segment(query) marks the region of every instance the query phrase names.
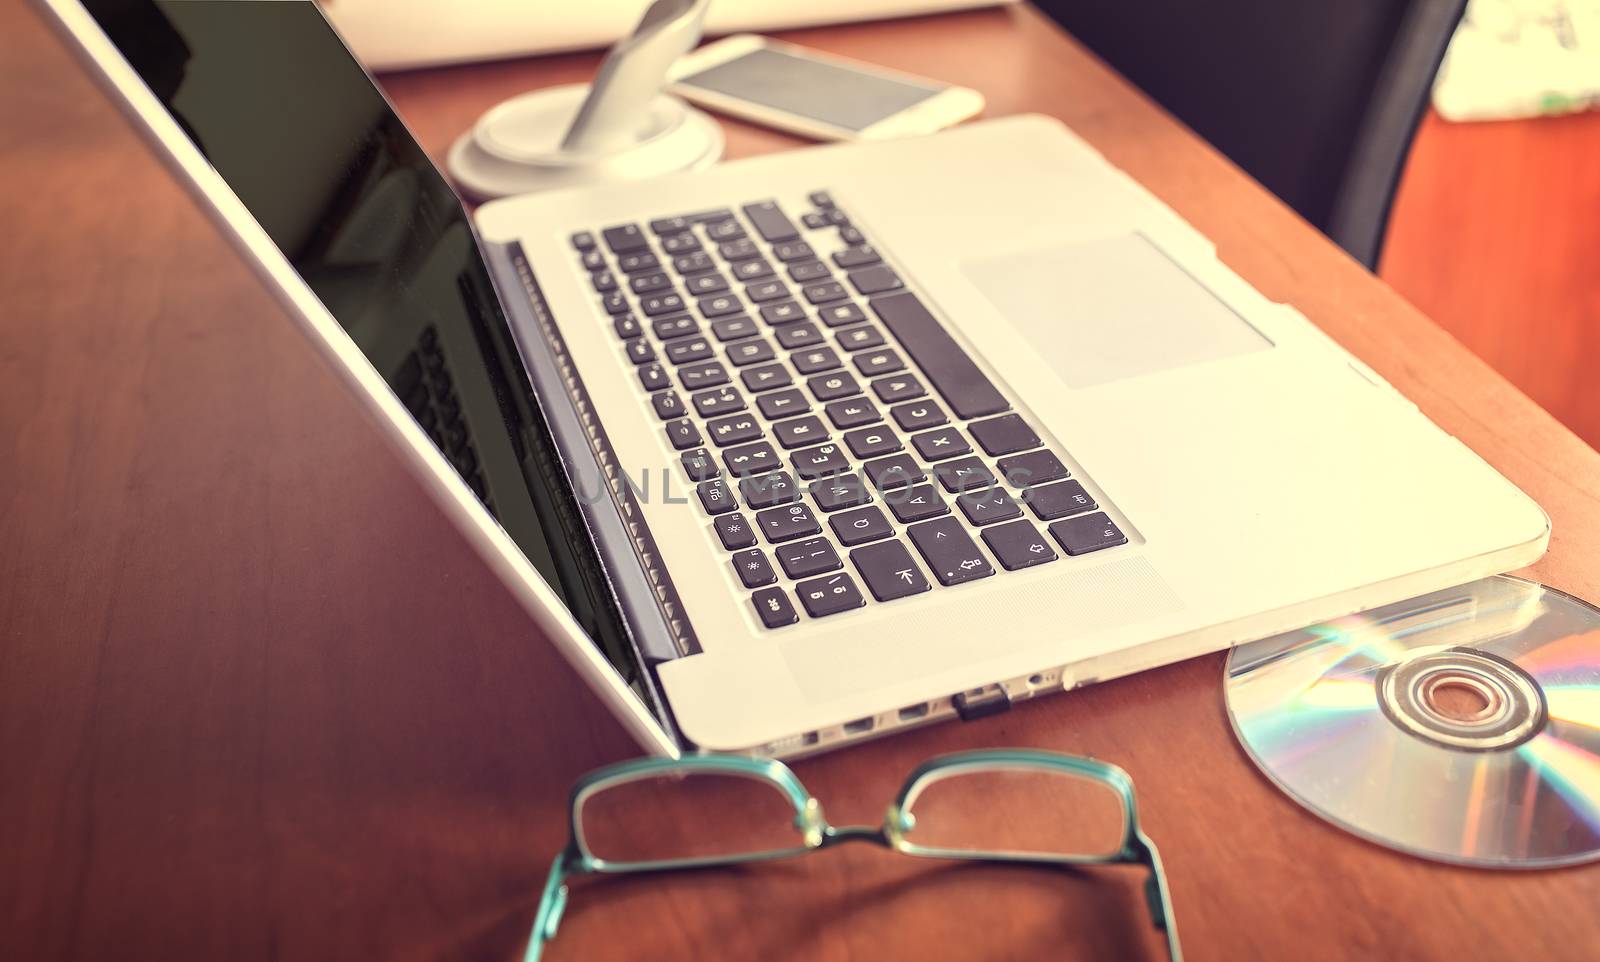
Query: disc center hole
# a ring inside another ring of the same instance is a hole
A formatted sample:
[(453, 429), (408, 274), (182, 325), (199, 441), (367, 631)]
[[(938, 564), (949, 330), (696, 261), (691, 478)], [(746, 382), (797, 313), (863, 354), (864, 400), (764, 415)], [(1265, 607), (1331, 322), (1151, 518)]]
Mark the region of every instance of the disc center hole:
[(1501, 694), (1492, 687), (1474, 677), (1447, 672), (1429, 680), (1423, 687), (1422, 702), (1428, 710), (1452, 722), (1468, 724), (1482, 722), (1498, 714), (1502, 705)]

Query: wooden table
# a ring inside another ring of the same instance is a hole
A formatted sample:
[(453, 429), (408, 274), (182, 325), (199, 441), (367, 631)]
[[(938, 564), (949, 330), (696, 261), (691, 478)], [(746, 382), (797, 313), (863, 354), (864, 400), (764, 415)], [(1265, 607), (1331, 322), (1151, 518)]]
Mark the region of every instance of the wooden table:
[[(539, 638), (224, 244), (43, 29), (14, 3), (0, 11), (0, 226), (0, 959), (511, 959), (520, 951), (550, 856), (562, 845), (564, 792), (577, 773), (635, 750)], [(1360, 842), (1303, 811), (1259, 776), (1233, 741), (1220, 696), (1221, 656), (1215, 655), (1033, 704), (978, 724), (940, 726), (797, 765), (836, 822), (872, 822), (911, 765), (934, 753), (975, 746), (1022, 745), (1096, 754), (1130, 770), (1169, 868), (1181, 929), (1191, 959), (1581, 959), (1600, 955), (1600, 868), (1503, 875), (1431, 865)], [(981, 88), (992, 116), (1034, 110), (1058, 115), (1216, 240), (1225, 259), (1268, 295), (1297, 305), (1541, 502), (1555, 521), (1552, 549), (1531, 575), (1600, 599), (1600, 457), (1270, 197), (1033, 13), (1022, 8), (796, 33), (799, 42)], [(1130, 877), (933, 866), (853, 847), (760, 869), (579, 885), (552, 959), (1113, 959), (1155, 957)], [(585, 55), (394, 76), (388, 85), (420, 137), (436, 153), (486, 106), (526, 88), (585, 77), (596, 58)], [(782, 135), (728, 123), (731, 156), (798, 146)]]

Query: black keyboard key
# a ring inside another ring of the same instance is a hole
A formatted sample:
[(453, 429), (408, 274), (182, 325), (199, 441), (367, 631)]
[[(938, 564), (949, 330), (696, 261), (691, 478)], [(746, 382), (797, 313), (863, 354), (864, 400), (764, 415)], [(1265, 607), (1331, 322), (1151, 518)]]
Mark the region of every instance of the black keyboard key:
[(706, 427), (714, 442), (720, 447), (751, 441), (761, 437), (762, 431), (756, 419), (748, 414), (736, 414), (708, 421)]
[(681, 417), (685, 414), (685, 410), (680, 399), (675, 392), (665, 391), (652, 396), (651, 403), (658, 417), (664, 421)]
[(855, 549), (850, 554), (851, 561), (861, 575), (872, 595), (879, 601), (888, 601), (930, 590), (931, 586), (912, 558), (908, 549), (900, 541), (892, 540)]
[(789, 298), (789, 288), (781, 280), (769, 280), (755, 281), (745, 287), (745, 296), (753, 303), (763, 303), (775, 300)]
[(806, 578), (841, 568), (843, 564), (832, 544), (826, 538), (812, 538), (803, 541), (791, 542), (778, 547), (773, 551), (786, 575), (791, 578)]
[(760, 309), (761, 316), (767, 323), (774, 326), (786, 324), (804, 320), (806, 316), (805, 310), (796, 302), (791, 300), (765, 304)]
[(754, 320), (746, 315), (740, 315), (735, 317), (723, 317), (712, 322), (711, 328), (713, 333), (721, 343), (753, 336), (760, 331)]
[(702, 315), (709, 319), (742, 312), (744, 308), (737, 295), (730, 293), (723, 293), (702, 298), (697, 302), (697, 306)]
[(865, 601), (849, 575), (840, 573), (796, 584), (796, 591), (808, 614), (815, 619), (865, 606)]
[(811, 204), (819, 208), (834, 208), (835, 202), (829, 193), (825, 191), (815, 191), (809, 194), (808, 198)]
[(629, 282), (630, 288), (634, 294), (640, 295), (652, 294), (671, 289), (672, 285), (671, 277), (663, 273), (653, 273), (632, 277)]
[(1059, 480), (1069, 477), (1069, 470), (1053, 452), (1046, 450), (1039, 450), (1000, 459), (996, 465), (1001, 477), (1012, 487), (1024, 488)]
[(643, 332), (637, 320), (631, 313), (614, 316), (612, 320), (614, 329), (617, 335), (624, 340), (640, 336)]
[(832, 515), (829, 519), (829, 523), (835, 535), (844, 546), (849, 547), (892, 536), (895, 531), (879, 508), (873, 507), (865, 507)]
[(692, 275), (685, 280), (685, 288), (691, 296), (702, 296), (728, 290), (728, 282), (722, 274), (715, 272)]
[(868, 267), (850, 272), (847, 276), (852, 286), (862, 295), (872, 295), (898, 289), (905, 285), (894, 271), (885, 265)]
[(925, 396), (926, 391), (917, 379), (909, 375), (882, 378), (871, 383), (874, 393), (885, 403), (893, 403)]
[(724, 207), (697, 212), (685, 216), (694, 224), (706, 224), (727, 221), (733, 219), (733, 213), (731, 209)]
[(726, 369), (718, 361), (709, 361), (684, 366), (678, 369), (678, 375), (686, 390), (694, 391), (718, 386), (728, 383), (729, 379)]
[(875, 422), (880, 420), (880, 415), (872, 403), (864, 395), (827, 404), (824, 409), (830, 421), (841, 430)]
[(685, 302), (681, 295), (673, 293), (650, 295), (640, 298), (640, 307), (645, 315), (653, 317), (677, 313), (686, 310)]
[(652, 392), (668, 388), (672, 384), (665, 370), (659, 363), (653, 363), (638, 368), (638, 374), (641, 385), (646, 391)]
[(795, 502), (800, 499), (800, 492), (794, 477), (785, 471), (775, 471), (764, 474), (745, 477), (739, 481), (739, 490), (747, 505), (754, 509), (768, 508)]
[(658, 339), (665, 340), (697, 334), (700, 329), (698, 323), (689, 315), (683, 314), (658, 318), (652, 321), (652, 329)]
[(757, 408), (765, 418), (772, 420), (793, 416), (808, 411), (811, 405), (797, 388), (789, 388), (784, 390), (762, 394), (756, 398)]
[(602, 235), (606, 244), (613, 253), (619, 255), (643, 249), (649, 245), (646, 236), (636, 224), (625, 224), (604, 229)]
[[(866, 315), (859, 305), (852, 303), (830, 304), (820, 309), (818, 313), (819, 318), (830, 327), (841, 327), (866, 321)], [(878, 343), (882, 343), (881, 334)]]
[(697, 448), (683, 453), (680, 460), (689, 478), (696, 482), (708, 480), (720, 476), (721, 470), (708, 450), (704, 448)]
[(877, 251), (869, 245), (860, 245), (836, 252), (832, 256), (834, 263), (842, 269), (852, 269), (880, 263), (881, 258)]
[(921, 467), (909, 454), (899, 454), (865, 462), (862, 466), (864, 473), (880, 491), (903, 487), (926, 478), (926, 474)]
[(891, 349), (885, 348), (856, 354), (852, 358), (853, 364), (863, 376), (872, 377), (882, 374), (890, 374), (904, 369), (905, 365), (898, 353)]
[(920, 401), (900, 405), (890, 409), (890, 414), (898, 425), (906, 431), (916, 431), (945, 424), (948, 419), (935, 403), (928, 401)]
[(850, 221), (849, 217), (842, 210), (834, 209), (829, 209), (823, 212), (825, 217), (829, 224), (839, 226), (845, 226), (849, 225)]
[(708, 237), (713, 241), (722, 242), (740, 239), (747, 236), (743, 228), (732, 216), (731, 212), (725, 217), (708, 223), (706, 230)]
[(713, 526), (723, 547), (728, 550), (734, 550), (751, 547), (757, 544), (757, 537), (748, 520), (742, 513), (727, 513), (713, 518)]
[(1042, 441), (1019, 415), (1010, 414), (1004, 416), (970, 424), (969, 431), (982, 450), (993, 456), (1010, 454), (1041, 446)]
[(763, 338), (751, 338), (735, 342), (727, 346), (726, 350), (729, 361), (736, 366), (740, 367), (773, 360), (775, 356), (772, 345)]
[[(827, 346), (813, 350), (803, 351), (793, 354), (790, 359), (799, 373), (803, 375), (810, 375), (841, 367), (842, 363), (835, 351)], [(778, 339), (782, 341), (782, 330)], [(793, 327), (783, 330), (793, 330)]]
[(841, 300), (849, 296), (839, 283), (830, 281), (822, 283), (809, 285), (802, 288), (802, 295), (811, 305), (821, 305)]
[(828, 438), (828, 431), (821, 420), (814, 416), (805, 416), (776, 422), (772, 427), (772, 434), (785, 449), (793, 449), (815, 444)]
[(857, 394), (861, 389), (854, 377), (846, 371), (834, 374), (814, 376), (808, 379), (807, 386), (818, 401), (825, 402)]
[(960, 432), (955, 427), (946, 427), (912, 436), (910, 440), (914, 448), (923, 459), (929, 461), (937, 461), (972, 453), (972, 449)]
[(691, 275), (716, 270), (716, 264), (708, 253), (702, 251), (696, 251), (673, 258), (674, 269), (679, 273), (685, 275)]
[(795, 262), (789, 266), (788, 273), (792, 280), (798, 283), (804, 283), (820, 281), (831, 277), (831, 272), (825, 264), (816, 260)]
[(830, 226), (826, 218), (822, 213), (813, 211), (805, 213), (802, 217), (802, 224), (808, 229), (822, 229)]
[(702, 438), (698, 429), (693, 422), (686, 418), (666, 424), (666, 429), (668, 437), (675, 450), (682, 450), (696, 447), (702, 444)]
[(737, 262), (731, 270), (736, 278), (746, 282), (774, 276), (774, 271), (770, 264), (763, 259), (754, 259)]
[(816, 447), (796, 452), (789, 457), (794, 459), (795, 470), (806, 479), (813, 477), (822, 477), (844, 471), (850, 467), (850, 458), (846, 458), (845, 451), (838, 450), (838, 445), (819, 445)]
[(794, 240), (799, 237), (799, 231), (774, 201), (764, 201), (743, 206), (742, 211), (764, 240), (771, 244)]
[(752, 595), (752, 602), (764, 626), (770, 629), (795, 624), (799, 617), (797, 612), (781, 587), (769, 587), (761, 590)]
[(1095, 510), (1099, 506), (1078, 481), (1068, 481), (1061, 483), (1037, 486), (1024, 493), (1024, 500), (1039, 519), (1049, 521)]
[(1049, 525), (1050, 532), (1066, 551), (1068, 555), (1077, 556), (1105, 548), (1127, 543), (1127, 537), (1105, 513), (1097, 513), (1054, 522)]
[(757, 526), (768, 542), (776, 544), (821, 533), (821, 529), (816, 518), (807, 506), (800, 504), (766, 509), (756, 515)]
[[(870, 503), (873, 499), (873, 495), (860, 475), (851, 473), (828, 476), (811, 484), (808, 489), (813, 499), (824, 512), (831, 512), (846, 508), (856, 507)], [(802, 469), (801, 476), (807, 476)]]
[(591, 281), (597, 293), (608, 293), (617, 290), (617, 282), (615, 276), (608, 270), (602, 270), (591, 275)]
[(907, 533), (939, 581), (946, 586), (964, 583), (993, 575), (994, 570), (967, 532), (961, 521), (952, 516), (908, 526)]
[(604, 295), (601, 301), (602, 309), (609, 315), (615, 315), (627, 313), (629, 309), (629, 305), (626, 295), (619, 291), (613, 291)]
[(625, 274), (631, 275), (657, 271), (661, 265), (655, 254), (648, 252), (639, 252), (620, 256), (617, 261), (619, 269)]
[(1018, 520), (983, 530), (982, 537), (1003, 567), (1009, 570), (1017, 570), (1053, 561), (1058, 557), (1048, 541), (1027, 520)]
[(660, 242), (663, 252), (673, 256), (695, 252), (701, 249), (699, 240), (691, 233), (685, 232), (660, 237)]
[(596, 242), (594, 235), (588, 231), (580, 231), (571, 235), (571, 242), (574, 248), (580, 251), (589, 251), (595, 248)]
[(863, 325), (841, 331), (836, 337), (839, 344), (847, 353), (881, 346), (886, 342), (882, 334), (875, 326)]
[(860, 230), (850, 225), (841, 225), (839, 233), (839, 238), (841, 242), (847, 245), (855, 246), (865, 243), (865, 238)]
[(932, 484), (918, 484), (905, 489), (889, 492), (884, 495), (884, 500), (899, 521), (909, 524), (950, 513), (948, 506)]
[(723, 462), (734, 476), (741, 478), (769, 472), (781, 466), (781, 461), (776, 451), (770, 443), (763, 441), (731, 448), (723, 452)]
[(732, 564), (745, 588), (755, 588), (774, 583), (777, 579), (776, 573), (763, 552), (757, 547), (736, 553), (732, 557)]
[(731, 386), (723, 386), (691, 395), (690, 400), (694, 410), (702, 419), (744, 410), (746, 406), (743, 396)]
[(993, 487), (984, 490), (965, 493), (958, 497), (957, 501), (963, 513), (973, 525), (982, 525), (1020, 517), (1022, 513), (1020, 505), (1002, 488)]
[(753, 240), (746, 237), (722, 243), (718, 248), (718, 253), (725, 261), (738, 261), (760, 256), (760, 251)]
[(786, 387), (793, 382), (787, 368), (780, 364), (769, 364), (742, 370), (740, 377), (746, 388), (753, 392), (758, 392), (771, 389)]
[(780, 346), (787, 350), (797, 350), (823, 343), (825, 339), (815, 325), (808, 323), (802, 323), (783, 326), (777, 329), (775, 336)]
[(604, 270), (606, 266), (606, 260), (603, 254), (597, 250), (593, 250), (583, 254), (581, 258), (581, 262), (584, 268), (592, 273), (593, 272)]
[(665, 346), (665, 355), (674, 365), (678, 365), (705, 360), (713, 356), (713, 350), (710, 343), (705, 337), (698, 337), (679, 339), (669, 342)]
[(890, 430), (883, 426), (877, 426), (846, 432), (843, 436), (848, 447), (857, 458), (865, 459), (896, 452), (903, 448), (897, 436)]
[(976, 457), (965, 457), (957, 460), (936, 464), (933, 469), (934, 474), (946, 491), (953, 493), (994, 486), (998, 480), (983, 461)]
[(650, 221), (649, 225), (652, 232), (658, 235), (679, 233), (688, 230), (694, 222), (687, 216), (674, 216)]
[(912, 293), (906, 292), (872, 299), (870, 305), (960, 419), (966, 419), (999, 413), (1011, 406), (972, 360)]
[(650, 343), (644, 337), (637, 337), (626, 342), (625, 351), (630, 361), (636, 364), (644, 364), (655, 360), (656, 355)]
[(697, 484), (696, 491), (703, 508), (708, 514), (716, 515), (736, 510), (738, 506), (730, 488), (724, 479), (716, 478)]
[(816, 255), (811, 246), (803, 241), (793, 241), (774, 245), (773, 252), (775, 257), (782, 262), (786, 263), (814, 259)]

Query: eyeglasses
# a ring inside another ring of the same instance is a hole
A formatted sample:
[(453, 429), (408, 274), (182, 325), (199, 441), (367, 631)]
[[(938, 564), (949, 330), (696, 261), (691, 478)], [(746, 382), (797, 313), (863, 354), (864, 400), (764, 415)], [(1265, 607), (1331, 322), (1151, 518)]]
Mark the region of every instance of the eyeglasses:
[(980, 750), (940, 756), (921, 764), (906, 779), (879, 827), (828, 825), (819, 804), (787, 766), (778, 761), (730, 755), (705, 755), (623, 762), (590, 772), (573, 785), (569, 843), (552, 865), (524, 959), (538, 962), (545, 943), (554, 937), (568, 900), (567, 878), (577, 875), (671, 871), (743, 863), (799, 855), (853, 841), (867, 841), (911, 856), (1056, 865), (1135, 864), (1146, 867), (1145, 896), (1153, 926), (1164, 934), (1171, 960), (1181, 962), (1182, 956), (1161, 861), (1154, 843), (1139, 829), (1132, 780), (1119, 767), (1082, 757), (1030, 750)]

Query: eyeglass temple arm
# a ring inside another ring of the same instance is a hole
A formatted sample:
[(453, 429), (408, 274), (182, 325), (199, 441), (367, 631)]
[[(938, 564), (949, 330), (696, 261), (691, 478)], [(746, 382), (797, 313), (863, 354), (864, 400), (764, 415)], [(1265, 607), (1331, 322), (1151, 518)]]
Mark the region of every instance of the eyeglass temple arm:
[(1154, 844), (1140, 834), (1135, 846), (1140, 861), (1147, 867), (1149, 873), (1145, 886), (1146, 901), (1154, 926), (1165, 934), (1171, 962), (1182, 962), (1182, 953), (1177, 933), (1176, 921), (1166, 883), (1160, 855)]
[(569, 853), (564, 852), (555, 858), (551, 867), (523, 958), (523, 962), (539, 962), (544, 944), (555, 936), (567, 902), (568, 890), (565, 881), (568, 874)]

